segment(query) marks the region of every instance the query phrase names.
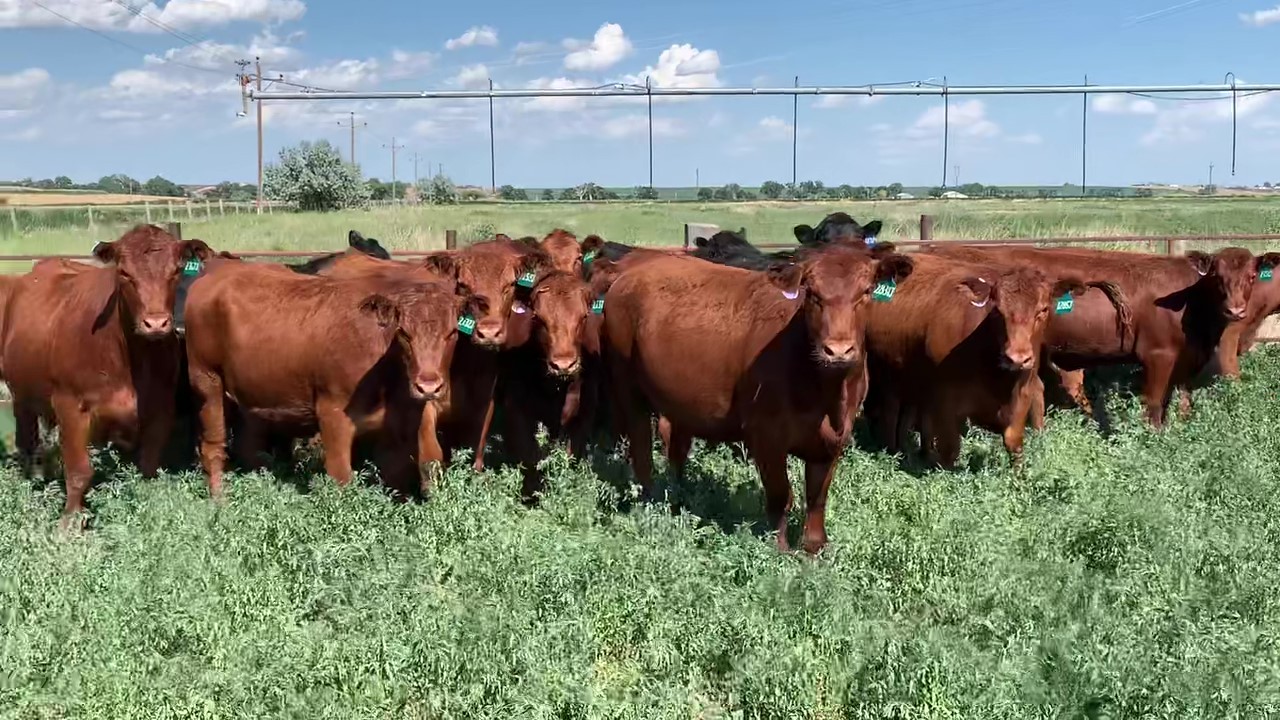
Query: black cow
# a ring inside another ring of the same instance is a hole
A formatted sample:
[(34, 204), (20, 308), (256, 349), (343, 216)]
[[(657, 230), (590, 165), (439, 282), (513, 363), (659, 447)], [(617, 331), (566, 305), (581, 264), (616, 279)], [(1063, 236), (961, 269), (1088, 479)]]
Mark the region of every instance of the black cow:
[(820, 222), (816, 228), (803, 224), (795, 226), (793, 231), (798, 242), (803, 245), (821, 245), (838, 241), (865, 242), (869, 239), (873, 240), (882, 230), (882, 222), (878, 220), (872, 221), (862, 226), (849, 215), (843, 212), (836, 212), (828, 215)]
[(349, 250), (337, 252), (318, 257), (302, 263), (292, 264), (285, 264), (289, 269), (301, 274), (316, 275), (332, 264), (335, 260), (349, 252), (353, 251), (379, 259), (386, 260), (391, 260), (391, 254), (374, 238), (366, 238), (356, 230), (350, 230), (348, 237)]

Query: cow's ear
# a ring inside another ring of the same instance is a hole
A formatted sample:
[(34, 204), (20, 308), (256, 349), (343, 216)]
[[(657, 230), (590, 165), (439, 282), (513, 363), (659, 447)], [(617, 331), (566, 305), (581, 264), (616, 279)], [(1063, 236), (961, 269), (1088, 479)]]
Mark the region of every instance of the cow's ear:
[(799, 243), (806, 244), (811, 241), (814, 231), (812, 227), (806, 224), (801, 224), (794, 226), (793, 231), (794, 235)]
[(104, 241), (99, 241), (93, 248), (91, 252), (94, 258), (105, 264), (110, 264), (115, 262), (118, 257), (117, 251), (114, 242)]
[(1187, 260), (1200, 276), (1204, 276), (1208, 274), (1213, 266), (1213, 256), (1200, 251), (1191, 251), (1186, 254)]
[(536, 237), (530, 236), (525, 236), (516, 241), (531, 248), (538, 249), (540, 246), (540, 241)]
[(460, 264), (454, 256), (447, 253), (435, 253), (425, 257), (421, 267), (445, 277), (457, 279)]
[(979, 277), (970, 277), (960, 282), (958, 288), (970, 303), (976, 307), (985, 307), (991, 299), (995, 299), (996, 293), (994, 285), (986, 279)]
[(705, 237), (695, 237), (695, 246), (699, 248), (706, 248), (708, 241)]
[(542, 275), (551, 270), (554, 266), (554, 262), (551, 256), (540, 248), (536, 248), (530, 252), (526, 253), (521, 268), (522, 273), (533, 273), (540, 279)]
[(910, 257), (900, 254), (891, 254), (879, 259), (876, 276), (877, 282), (892, 279), (896, 283), (902, 282), (911, 274), (914, 268), (914, 264)]
[(868, 248), (868, 250), (873, 258), (879, 258), (886, 257), (894, 253), (896, 246), (890, 242), (882, 242)]
[(1088, 289), (1088, 285), (1077, 278), (1069, 277), (1059, 279), (1053, 286), (1051, 293), (1051, 298), (1059, 298), (1068, 293), (1075, 297), (1079, 297), (1086, 293)]
[(862, 227), (862, 234), (863, 238), (875, 237), (880, 234), (882, 227), (882, 221), (878, 220), (874, 220)]
[(1255, 257), (1255, 269), (1260, 271), (1264, 268), (1270, 268), (1274, 269), (1280, 266), (1280, 253), (1273, 252), (1269, 252)]
[(384, 260), (391, 260), (391, 254), (379, 243), (377, 239), (369, 238), (364, 240), (363, 250), (372, 257)]
[(184, 262), (194, 258), (203, 263), (216, 256), (216, 254), (204, 241), (197, 239), (182, 241), (181, 257)]
[(512, 238), (504, 233), (496, 233), (493, 239), (496, 241), (512, 242)]
[(381, 294), (372, 294), (360, 302), (359, 309), (363, 312), (368, 313), (375, 317), (380, 327), (386, 328), (400, 325), (400, 309), (391, 299)]
[(353, 229), (349, 230), (348, 239), (349, 247), (358, 248), (362, 247), (365, 243), (365, 239), (362, 234)]
[(606, 293), (620, 274), (617, 264), (607, 259), (602, 258), (593, 262), (591, 276), (589, 282), (593, 296), (600, 296)]
[(767, 279), (780, 290), (786, 299), (791, 300), (798, 298), (803, 278), (804, 268), (797, 264), (788, 263), (771, 265), (766, 272)]
[(598, 235), (593, 234), (586, 237), (580, 244), (580, 249), (583, 255), (593, 252), (599, 253), (604, 247), (604, 240)]

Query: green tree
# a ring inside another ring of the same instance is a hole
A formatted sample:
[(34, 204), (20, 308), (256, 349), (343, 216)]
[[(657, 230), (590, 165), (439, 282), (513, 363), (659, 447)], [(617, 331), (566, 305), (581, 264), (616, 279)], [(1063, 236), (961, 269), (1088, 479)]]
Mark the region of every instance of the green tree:
[(418, 186), (419, 194), (423, 201), (433, 205), (456, 204), (459, 200), (459, 193), (454, 183), (448, 177), (438, 173), (435, 177), (421, 179)]
[(143, 194), (155, 196), (176, 197), (184, 197), (186, 194), (184, 190), (175, 183), (161, 176), (157, 175), (144, 183), (142, 187)]
[(59, 189), (70, 189), (74, 188), (74, 183), (68, 176), (57, 176), (53, 182), (55, 187)]
[(715, 197), (715, 191), (708, 187), (702, 187), (698, 189), (697, 196), (698, 200), (709, 201)]
[(801, 199), (816, 198), (820, 197), (824, 194), (825, 188), (824, 184), (820, 181), (805, 180), (799, 183), (798, 191), (796, 197)]
[(785, 186), (775, 181), (765, 181), (760, 187), (759, 190), (761, 196), (768, 199), (778, 199), (782, 197), (786, 190)]
[(555, 197), (555, 194), (553, 190), (549, 188), (544, 188), (540, 196), (542, 201), (553, 201)]
[(931, 187), (928, 192), (929, 197), (936, 198), (941, 197), (944, 191), (943, 187)]
[(633, 195), (635, 199), (644, 200), (657, 200), (659, 197), (658, 192), (655, 187), (647, 186), (639, 186), (636, 187)]
[(523, 189), (515, 187), (511, 185), (503, 185), (498, 190), (498, 195), (502, 200), (511, 201), (524, 201), (528, 200), (527, 192)]
[(609, 192), (604, 188), (593, 182), (588, 182), (567, 190), (562, 195), (562, 199), (566, 199), (584, 201), (595, 201), (609, 199), (616, 199), (616, 194)]
[(343, 162), (337, 150), (327, 141), (321, 140), (316, 142), (306, 142), (281, 150), (278, 162), (267, 166), (265, 170), (265, 193), (269, 199), (294, 203), (302, 210), (325, 211), (358, 206), (368, 202), (370, 189), (361, 178), (359, 168), (355, 165)]
[(105, 176), (96, 183), (96, 188), (106, 193), (121, 194), (131, 194), (135, 192), (140, 188), (141, 184), (127, 175), (121, 174), (116, 174)]
[(733, 183), (729, 183), (715, 190), (713, 196), (716, 200), (735, 201), (743, 199), (743, 191), (740, 185)]
[(391, 185), (383, 182), (377, 178), (372, 178), (366, 181), (371, 200), (381, 201), (390, 199), (392, 190)]
[(904, 191), (904, 186), (900, 183), (894, 183), (890, 184), (887, 188), (888, 193), (890, 197), (900, 194)]

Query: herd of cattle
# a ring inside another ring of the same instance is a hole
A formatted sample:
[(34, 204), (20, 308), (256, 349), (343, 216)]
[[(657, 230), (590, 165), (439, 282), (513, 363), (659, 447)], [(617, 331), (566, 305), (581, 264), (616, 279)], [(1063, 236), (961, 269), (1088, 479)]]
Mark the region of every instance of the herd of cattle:
[[(806, 504), (802, 547), (813, 553), (824, 547), (827, 492), (860, 410), (879, 446), (896, 453), (917, 432), (924, 457), (946, 468), (956, 461), (966, 422), (1000, 433), (1010, 454), (1020, 453), (1026, 426), (1043, 427), (1047, 388), (1088, 409), (1082, 372), (1100, 364), (1139, 363), (1143, 371), (1142, 396), (1150, 423), (1160, 426), (1175, 388), (1190, 413), (1189, 388), (1208, 373), (1239, 374), (1238, 355), (1252, 345), (1263, 318), (1280, 308), (1279, 255), (1235, 248), (1173, 256), (1078, 249), (933, 245), (908, 254), (874, 238), (881, 226), (834, 213), (814, 227), (798, 225), (796, 249), (767, 254), (728, 230), (699, 240), (688, 255), (632, 247), (557, 230), (542, 238), (497, 238), (411, 261), (394, 260), (380, 245), (351, 231), (348, 250), (296, 265), (249, 262), (145, 224), (94, 248), (95, 264), (43, 259), (26, 275), (0, 278), (0, 375), (13, 395), (18, 456), (30, 474), (40, 447), (40, 421), (57, 426), (66, 484), (64, 522), (79, 516), (91, 479), (90, 446), (110, 441), (131, 452), (143, 475), (154, 476), (174, 442), (199, 455), (212, 497), (220, 497), (228, 454), (249, 469), (319, 432), (326, 473), (345, 485), (359, 460), (373, 461), (383, 482), (407, 495), (426, 494), (438, 469), (457, 449), (469, 449), (479, 470), (491, 429), (502, 436), (505, 459), (522, 466), (524, 500), (534, 502), (541, 490), (537, 425), (581, 456), (590, 444), (627, 439), (636, 480), (646, 494), (651, 488), (654, 419), (674, 473), (682, 473), (694, 439), (742, 443), (761, 475), (769, 526), (786, 549), (786, 516), (792, 501), (786, 456), (804, 460)], [(179, 419), (194, 429), (189, 436), (173, 431)]]

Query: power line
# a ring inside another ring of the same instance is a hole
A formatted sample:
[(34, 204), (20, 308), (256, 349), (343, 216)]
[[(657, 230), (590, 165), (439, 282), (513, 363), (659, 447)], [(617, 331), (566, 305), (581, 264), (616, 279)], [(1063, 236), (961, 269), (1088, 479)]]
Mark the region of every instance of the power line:
[(225, 76), (223, 71), (188, 64), (175, 60), (158, 56), (136, 46), (113, 37), (96, 29), (85, 25), (49, 7), (38, 0), (29, 0), (36, 6), (72, 25), (92, 33), (110, 42), (148, 57), (153, 57), (160, 62), (179, 66), (198, 71)]
[(187, 44), (193, 46), (199, 44), (202, 40), (177, 29), (159, 20), (150, 17), (146, 15), (139, 9), (121, 0), (111, 0), (116, 4), (124, 8), (132, 14), (142, 20), (177, 38)]

